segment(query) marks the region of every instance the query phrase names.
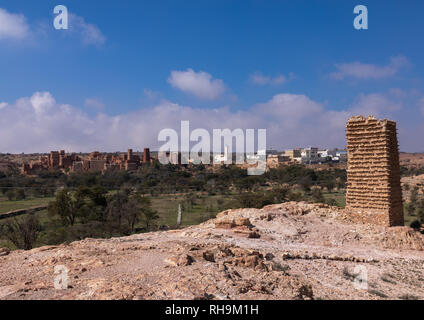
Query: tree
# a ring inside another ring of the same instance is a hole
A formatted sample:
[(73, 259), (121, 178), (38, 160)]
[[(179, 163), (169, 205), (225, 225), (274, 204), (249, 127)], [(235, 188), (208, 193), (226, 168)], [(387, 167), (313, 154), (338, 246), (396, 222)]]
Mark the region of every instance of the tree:
[(421, 228), (421, 222), (418, 220), (413, 220), (415, 221), (411, 222), (410, 227), (416, 230), (420, 230)]
[(17, 189), (15, 195), (15, 199), (18, 200), (23, 200), (27, 197), (26, 196), (24, 189)]
[(135, 226), (140, 220), (142, 215), (142, 209), (143, 205), (141, 200), (141, 196), (137, 195), (133, 195), (129, 197), (128, 202), (124, 205), (123, 218), (126, 220), (128, 228), (130, 232), (134, 232)]
[[(130, 233), (134, 232), (136, 224), (141, 221), (143, 221), (147, 231), (152, 227), (153, 222), (159, 218), (158, 212), (151, 209), (151, 202), (149, 198), (141, 196), (141, 193), (135, 193), (128, 195), (127, 193), (119, 192), (111, 198), (107, 208), (109, 219), (112, 223), (115, 223), (118, 227), (119, 232), (124, 232)], [(122, 230), (122, 222), (127, 222), (124, 226), (127, 230)]]
[(335, 182), (332, 180), (330, 180), (326, 182), (325, 185), (329, 193), (333, 192), (332, 191), (335, 187)]
[(343, 189), (346, 187), (346, 183), (344, 181), (340, 181), (340, 180), (336, 182), (336, 186), (338, 190)]
[(9, 189), (10, 191), (9, 187), (10, 189), (13, 185), (9, 182), (7, 180), (3, 181), (0, 180), (0, 188), (1, 192), (5, 195), (6, 194)]
[(305, 176), (301, 178), (300, 179), (299, 183), (302, 188), (305, 192), (309, 192), (311, 190), (312, 180), (309, 176)]
[(312, 197), (315, 202), (324, 203), (325, 201), (325, 199), (322, 193), (321, 189), (317, 188), (313, 188), (312, 191)]
[(142, 211), (143, 213), (144, 223), (147, 231), (149, 231), (151, 226), (152, 226), (154, 221), (160, 218), (156, 210), (152, 210), (151, 208), (146, 208)]
[(99, 206), (105, 208), (107, 205), (107, 198), (106, 200), (107, 191), (104, 187), (100, 186), (93, 186), (90, 191), (89, 196), (91, 200), (95, 206)]
[(48, 209), (49, 215), (53, 216), (56, 215), (60, 216), (64, 225), (70, 224), (72, 227), (75, 223), (77, 218), (81, 213), (80, 211), (83, 204), (81, 197), (74, 199), (70, 190), (66, 189), (61, 189), (63, 190), (58, 191), (56, 195), (55, 200), (49, 203)]
[(117, 228), (119, 232), (121, 232), (122, 220), (128, 208), (127, 204), (129, 200), (127, 192), (119, 191), (114, 194), (109, 198), (107, 207), (106, 208), (106, 212), (108, 221)]
[(9, 201), (12, 201), (15, 197), (15, 192), (12, 190), (7, 190), (5, 194)]
[(134, 232), (135, 226), (138, 222), (143, 221), (145, 226), (146, 230), (149, 231), (153, 224), (153, 222), (159, 218), (157, 211), (153, 210), (151, 206), (151, 201), (149, 198), (142, 196), (138, 193), (130, 195), (127, 204), (125, 205), (124, 218), (127, 222), (128, 227), (131, 232)]
[(414, 216), (415, 214), (416, 207), (414, 203), (406, 203), (405, 206), (405, 211), (406, 211), (408, 215)]
[(21, 249), (28, 250), (32, 249), (37, 239), (38, 235), (41, 230), (41, 227), (38, 220), (34, 214), (28, 214), (21, 218), (15, 218), (7, 222), (0, 226), (0, 235), (2, 235), (7, 239), (11, 241), (17, 248)]
[(424, 200), (420, 200), (422, 201), (419, 201), (417, 206), (416, 213), (421, 223), (424, 223)]
[(258, 195), (254, 193), (249, 192), (247, 193), (242, 193), (237, 196), (236, 197), (236, 198), (240, 204), (240, 207), (245, 208), (260, 208), (262, 203), (259, 200), (258, 202), (259, 198)]
[(78, 216), (79, 215), (84, 222), (93, 221), (105, 221), (105, 210), (107, 206), (107, 198), (106, 200), (107, 190), (100, 186), (95, 186), (91, 188), (80, 186), (74, 194), (74, 198), (76, 202), (76, 207), (79, 212)]
[(240, 204), (240, 207), (245, 208), (261, 208), (267, 205), (272, 204), (274, 203), (275, 199), (274, 194), (271, 192), (263, 194), (264, 193), (257, 193), (249, 192), (247, 193), (243, 193), (239, 194), (236, 198)]
[(333, 206), (337, 206), (338, 204), (336, 200), (337, 199), (331, 198), (330, 198), (325, 201), (328, 205)]
[(289, 192), (290, 191), (288, 187), (281, 187), (274, 190), (273, 189), (273, 194), (275, 202), (277, 203), (281, 203), (287, 201), (287, 199)]

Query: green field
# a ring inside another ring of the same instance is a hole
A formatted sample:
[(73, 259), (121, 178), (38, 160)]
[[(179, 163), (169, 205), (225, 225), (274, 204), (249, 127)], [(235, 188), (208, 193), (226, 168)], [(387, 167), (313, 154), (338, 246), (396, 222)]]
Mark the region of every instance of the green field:
[(152, 208), (158, 212), (160, 218), (158, 219), (157, 224), (160, 225), (174, 226), (176, 224), (178, 209), (178, 205), (182, 204), (182, 225), (186, 226), (189, 225), (198, 224), (215, 216), (217, 213), (230, 207), (234, 200), (230, 196), (214, 195), (216, 196), (198, 195), (193, 206), (188, 206), (185, 202), (185, 197), (180, 195), (176, 196), (172, 195), (167, 195), (165, 196), (150, 197), (152, 204)]
[[(184, 195), (164, 195), (150, 197), (152, 204), (152, 209), (157, 210), (160, 217), (157, 222), (158, 225), (166, 225), (170, 226), (176, 224), (178, 205), (182, 204), (182, 225), (188, 225), (197, 224), (213, 216), (218, 212), (226, 209), (231, 204), (232, 200), (231, 196), (213, 195), (215, 196), (198, 195), (192, 207), (186, 204)], [(0, 214), (16, 210), (29, 208), (46, 204), (55, 199), (52, 197), (47, 197), (45, 198), (37, 198), (14, 201), (15, 200), (10, 201), (4, 198), (0, 199)]]
[(323, 195), (326, 200), (330, 199), (334, 199), (336, 202), (338, 207), (340, 207), (344, 208), (346, 203), (345, 198), (345, 191), (343, 190), (341, 191), (335, 191), (330, 193), (328, 192), (323, 192)]
[(0, 199), (0, 214), (3, 213), (16, 210), (29, 208), (41, 205), (47, 204), (55, 198), (49, 197), (45, 197), (47, 198), (37, 198), (29, 199), (14, 201), (10, 201), (4, 198)]

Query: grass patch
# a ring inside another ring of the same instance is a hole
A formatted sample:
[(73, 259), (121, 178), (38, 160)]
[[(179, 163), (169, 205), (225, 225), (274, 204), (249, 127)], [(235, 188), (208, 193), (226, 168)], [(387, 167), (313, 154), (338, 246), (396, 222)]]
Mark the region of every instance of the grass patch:
[(157, 224), (162, 225), (172, 226), (176, 225), (178, 206), (180, 203), (182, 206), (182, 225), (186, 226), (198, 224), (207, 220), (215, 217), (217, 213), (233, 206), (234, 200), (232, 196), (216, 195), (212, 196), (204, 195), (198, 195), (193, 206), (188, 206), (185, 202), (185, 196), (179, 195), (166, 195), (162, 196), (156, 196), (150, 197), (152, 204), (152, 209), (158, 211), (159, 217)]
[(45, 198), (36, 198), (21, 200), (14, 201), (4, 200), (0, 201), (0, 213), (5, 213), (11, 211), (22, 209), (24, 209), (37, 206), (47, 204), (55, 198), (51, 197), (47, 197)]
[(334, 199), (336, 206), (343, 208), (345, 207), (346, 203), (345, 195), (345, 191), (344, 190), (342, 191), (336, 191), (329, 193), (331, 192), (323, 192), (323, 197), (324, 195), (325, 200), (329, 200)]

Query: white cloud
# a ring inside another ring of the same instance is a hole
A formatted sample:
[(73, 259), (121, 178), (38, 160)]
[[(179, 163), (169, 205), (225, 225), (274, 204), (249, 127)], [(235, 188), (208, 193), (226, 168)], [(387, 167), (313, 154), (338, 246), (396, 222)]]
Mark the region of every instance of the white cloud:
[(84, 103), (85, 106), (91, 108), (93, 108), (100, 111), (101, 110), (103, 110), (105, 106), (103, 102), (100, 100), (96, 98), (87, 98)]
[[(0, 40), (9, 39), (14, 39), (21, 40), (27, 38), (30, 33), (30, 27), (25, 16), (21, 14), (17, 14), (9, 13), (7, 10), (0, 8)], [(86, 22), (84, 18), (72, 13), (69, 13), (69, 34), (76, 36), (86, 45), (101, 45), (106, 42), (106, 38), (101, 31), (96, 25)], [(30, 26), (38, 30), (34, 33), (41, 32), (46, 32), (47, 25), (39, 22), (38, 26)]]
[(52, 110), (51, 109), (55, 107), (56, 102), (52, 95), (50, 93), (46, 92), (37, 92), (30, 98), (30, 102), (33, 108), (35, 113), (40, 115), (48, 112)]
[(335, 65), (337, 71), (330, 74), (330, 77), (337, 80), (342, 80), (346, 78), (367, 79), (379, 79), (391, 77), (398, 73), (402, 68), (408, 66), (409, 62), (407, 58), (403, 56), (399, 56), (395, 57), (392, 57), (389, 64), (385, 66), (379, 66), (372, 64), (365, 64), (360, 62), (356, 62), (340, 64)]
[(87, 23), (84, 18), (72, 13), (69, 13), (69, 30), (74, 33), (78, 34), (81, 38), (82, 42), (87, 45), (101, 45), (106, 42), (106, 38), (97, 26), (93, 24)]
[(212, 100), (219, 98), (224, 92), (226, 88), (222, 80), (218, 79), (213, 80), (210, 74), (202, 71), (196, 72), (191, 69), (187, 69), (187, 71), (172, 71), (168, 81), (173, 87), (178, 89), (184, 92), (192, 94), (199, 98), (205, 99)]
[(29, 33), (29, 28), (27, 24), (25, 16), (20, 14), (14, 14), (10, 13), (4, 9), (0, 8), (0, 40), (5, 39), (22, 39), (26, 37)]
[[(1, 103), (0, 114), (0, 151), (5, 152), (46, 152), (50, 150), (65, 149), (69, 151), (84, 152), (95, 150), (110, 151), (124, 150), (130, 147), (138, 151), (147, 146), (156, 151), (162, 144), (157, 141), (158, 132), (165, 128), (172, 128), (180, 132), (180, 121), (189, 119), (191, 129), (206, 128), (210, 133), (212, 129), (239, 128), (267, 129), (267, 138), (268, 146), (280, 149), (300, 146), (343, 147), (345, 143), (345, 123), (350, 116), (361, 114), (365, 116), (372, 114), (376, 116), (394, 118), (390, 115), (401, 108), (401, 104), (391, 102), (388, 95), (378, 94), (360, 95), (353, 104), (341, 111), (330, 110), (323, 104), (313, 100), (305, 95), (282, 93), (276, 95), (266, 102), (257, 104), (246, 110), (233, 111), (226, 107), (215, 109), (199, 109), (164, 101), (151, 108), (144, 108), (128, 113), (112, 116), (102, 113), (92, 116), (73, 106), (57, 103), (49, 92), (37, 92), (32, 97), (22, 98), (13, 104)], [(414, 146), (414, 141), (408, 141), (409, 146)], [(416, 147), (422, 144), (417, 138)]]
[(360, 114), (373, 115), (377, 117), (381, 117), (396, 111), (400, 110), (403, 106), (398, 101), (394, 101), (384, 94), (375, 93), (366, 95), (361, 93), (352, 108), (352, 112), (355, 114)]
[(0, 105), (0, 110), (6, 107), (7, 107), (8, 104), (4, 102), (1, 102)]
[(249, 76), (250, 80), (253, 84), (260, 85), (278, 85), (283, 84), (290, 80), (293, 76), (291, 72), (288, 78), (283, 75), (278, 75), (274, 77), (268, 76), (266, 76), (260, 73), (255, 73)]

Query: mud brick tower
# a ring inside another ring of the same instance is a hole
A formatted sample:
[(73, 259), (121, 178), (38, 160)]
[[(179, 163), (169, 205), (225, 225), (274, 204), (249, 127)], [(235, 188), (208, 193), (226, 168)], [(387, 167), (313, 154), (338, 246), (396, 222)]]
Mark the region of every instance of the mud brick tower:
[(149, 163), (151, 158), (150, 155), (150, 149), (148, 148), (144, 148), (143, 158), (143, 162), (145, 163)]
[(365, 223), (387, 226), (399, 226), (404, 224), (399, 158), (396, 122), (388, 120), (378, 120), (372, 116), (367, 118), (357, 116), (349, 119), (346, 128), (348, 157), (346, 203), (346, 208), (351, 212), (355, 219)]

